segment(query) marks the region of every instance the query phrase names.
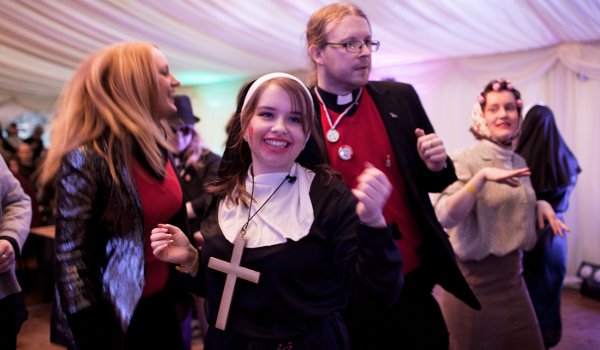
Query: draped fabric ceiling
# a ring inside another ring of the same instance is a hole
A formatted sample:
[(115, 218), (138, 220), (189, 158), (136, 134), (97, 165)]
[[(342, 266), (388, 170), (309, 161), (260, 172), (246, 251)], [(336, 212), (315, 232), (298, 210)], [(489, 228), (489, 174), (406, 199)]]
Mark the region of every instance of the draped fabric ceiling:
[[(553, 108), (563, 136), (579, 159), (583, 172), (572, 198), (567, 221), (573, 232), (569, 240), (569, 274), (573, 275), (582, 259), (600, 263), (600, 242), (595, 233), (600, 225), (600, 181), (600, 160), (598, 156), (600, 124), (600, 0), (355, 0), (370, 19), (374, 39), (381, 40), (381, 49), (373, 55), (373, 78), (406, 81), (415, 86), (436, 129), (450, 151), (470, 144), (473, 138), (467, 133), (469, 113), (475, 97), (488, 80), (500, 77), (509, 78), (523, 93), (525, 104), (543, 101)], [(168, 58), (173, 72), (183, 84), (179, 91), (191, 95), (195, 111), (202, 119), (200, 128), (211, 147), (218, 152), (224, 141), (223, 127), (234, 108), (236, 92), (246, 79), (271, 71), (288, 71), (305, 78), (310, 65), (305, 52), (304, 29), (310, 14), (331, 1), (317, 0), (170, 0), (63, 0), (3, 0), (0, 7), (0, 119), (4, 121), (13, 117), (16, 111), (33, 110), (51, 115), (54, 102), (62, 87), (81, 60), (94, 50), (116, 42), (134, 40), (150, 41), (158, 45)]]
[[(304, 28), (311, 13), (330, 1), (308, 0), (216, 0), (208, 1), (118, 0), (110, 1), (88, 0), (26, 0), (22, 1), (4, 0), (0, 9), (0, 95), (12, 96), (24, 103), (35, 97), (55, 97), (78, 63), (91, 52), (108, 44), (129, 40), (141, 40), (154, 42), (165, 52), (175, 73), (181, 75), (183, 83), (207, 83), (235, 78), (245, 78), (261, 73), (276, 70), (290, 71), (308, 68), (308, 61), (305, 54)], [(507, 0), (499, 1), (445, 0), (381, 1), (360, 0), (354, 2), (363, 8), (371, 20), (374, 37), (382, 42), (381, 50), (373, 58), (374, 67), (393, 67), (400, 64), (524, 51), (570, 42), (588, 42), (600, 40), (600, 3), (596, 0)]]

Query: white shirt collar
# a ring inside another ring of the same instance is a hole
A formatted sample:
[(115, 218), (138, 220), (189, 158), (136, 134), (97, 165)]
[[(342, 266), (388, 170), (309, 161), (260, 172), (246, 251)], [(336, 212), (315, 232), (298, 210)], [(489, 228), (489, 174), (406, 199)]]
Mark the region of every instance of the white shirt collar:
[[(296, 242), (308, 234), (314, 220), (314, 213), (309, 194), (310, 189), (315, 173), (295, 163), (288, 175), (296, 177), (296, 181), (292, 183), (285, 181), (281, 187), (256, 215), (252, 219), (249, 223), (245, 235), (246, 247), (253, 248), (268, 246), (285, 243), (288, 238)], [(218, 219), (221, 230), (228, 241), (233, 242), (247, 221), (248, 217), (248, 209), (242, 204), (236, 205), (224, 198), (219, 204), (218, 213)], [(254, 201), (251, 206), (251, 216), (257, 211), (289, 173), (270, 173), (254, 176)], [(250, 194), (252, 190), (252, 176), (249, 170), (246, 179), (246, 189)]]

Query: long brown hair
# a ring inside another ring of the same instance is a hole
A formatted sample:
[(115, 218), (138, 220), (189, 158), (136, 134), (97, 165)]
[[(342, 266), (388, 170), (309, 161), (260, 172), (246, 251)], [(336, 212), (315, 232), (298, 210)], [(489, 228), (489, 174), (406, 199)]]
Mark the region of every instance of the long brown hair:
[(78, 68), (63, 89), (58, 104), (57, 113), (52, 125), (52, 139), (47, 156), (44, 162), (41, 178), (43, 184), (52, 181), (57, 174), (64, 156), (78, 147), (85, 145), (107, 159), (111, 176), (116, 182), (120, 183), (117, 169), (120, 163), (131, 168), (134, 150), (139, 151), (153, 171), (160, 176), (165, 176), (165, 160), (161, 148), (172, 149), (165, 137), (164, 129), (156, 115), (159, 77), (153, 54), (154, 44), (142, 42), (126, 42), (109, 46), (90, 55)]
[[(260, 99), (267, 87), (273, 84), (282, 88), (290, 98), (292, 109), (300, 112), (303, 117), (302, 122), (303, 130), (315, 140), (313, 135), (317, 135), (314, 106), (311, 98), (303, 87), (293, 80), (288, 78), (279, 77), (268, 80), (260, 85), (242, 110), (241, 106), (251, 82), (245, 86), (238, 95), (239, 122), (235, 122), (229, 135), (227, 154), (233, 154), (222, 165), (220, 172), (221, 177), (214, 184), (207, 187), (210, 192), (219, 196), (225, 196), (235, 204), (243, 203), (246, 207), (251, 199), (245, 188), (245, 181), (246, 175), (252, 161), (249, 145), (244, 141), (243, 136), (258, 107)], [(303, 166), (334, 177), (337, 173), (333, 169), (325, 165), (316, 166), (304, 161), (301, 155), (295, 160)]]

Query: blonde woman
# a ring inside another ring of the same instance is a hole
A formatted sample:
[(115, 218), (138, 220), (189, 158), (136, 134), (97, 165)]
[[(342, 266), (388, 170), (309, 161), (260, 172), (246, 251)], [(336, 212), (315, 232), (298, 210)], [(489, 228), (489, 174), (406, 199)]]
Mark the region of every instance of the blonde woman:
[[(177, 112), (172, 95), (179, 82), (171, 73), (165, 55), (151, 43), (128, 42), (110, 46), (94, 53), (81, 64), (63, 90), (53, 127), (52, 142), (43, 168), (42, 179), (46, 183), (56, 181), (56, 278), (59, 311), (66, 316), (65, 337), (70, 338), (67, 347), (81, 349), (159, 348), (182, 349), (182, 339), (172, 294), (175, 282), (172, 266), (156, 259), (152, 254), (149, 243), (150, 230), (159, 223), (168, 222), (186, 227), (186, 220), (181, 189), (174, 169), (167, 155), (169, 147), (161, 121)], [(155, 338), (148, 334), (161, 334)]]

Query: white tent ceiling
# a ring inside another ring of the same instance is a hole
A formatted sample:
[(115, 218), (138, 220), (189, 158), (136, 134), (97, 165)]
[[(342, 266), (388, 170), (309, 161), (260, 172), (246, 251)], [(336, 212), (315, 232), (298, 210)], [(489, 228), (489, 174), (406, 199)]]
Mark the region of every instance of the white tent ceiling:
[[(311, 13), (331, 1), (317, 0), (189, 0), (139, 0), (64, 0), (3, 0), (0, 12), (0, 97), (11, 98), (26, 105), (34, 105), (36, 99), (54, 99), (79, 62), (92, 51), (109, 44), (127, 40), (143, 40), (155, 43), (165, 52), (175, 74), (186, 84), (198, 84), (249, 77), (272, 70), (298, 71), (310, 67), (305, 54), (304, 27)], [(373, 62), (375, 68), (408, 63), (523, 51), (570, 42), (591, 42), (600, 40), (600, 0), (395, 0), (356, 0), (356, 4), (363, 8), (371, 20), (374, 37), (382, 42), (381, 50), (374, 55)]]

